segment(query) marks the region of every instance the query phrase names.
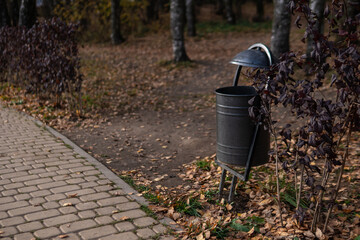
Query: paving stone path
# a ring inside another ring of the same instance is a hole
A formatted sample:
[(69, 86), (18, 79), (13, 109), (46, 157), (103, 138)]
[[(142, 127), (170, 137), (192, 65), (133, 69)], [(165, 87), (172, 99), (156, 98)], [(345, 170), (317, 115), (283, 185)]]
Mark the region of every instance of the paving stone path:
[[(169, 227), (151, 217), (147, 216), (143, 206), (147, 202), (141, 197), (137, 196), (136, 192), (114, 174), (63, 136), (29, 117), (0, 105), (0, 239), (30, 240), (35, 239), (102, 239), (106, 240), (159, 239), (173, 239), (168, 233)], [(170, 224), (170, 219), (165, 219), (164, 223)]]

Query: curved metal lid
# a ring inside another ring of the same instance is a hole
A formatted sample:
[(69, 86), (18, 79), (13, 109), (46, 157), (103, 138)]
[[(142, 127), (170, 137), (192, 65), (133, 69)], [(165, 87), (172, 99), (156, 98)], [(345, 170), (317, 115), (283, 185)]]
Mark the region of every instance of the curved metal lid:
[(243, 51), (237, 54), (230, 62), (230, 63), (242, 66), (258, 68), (263, 68), (267, 69), (273, 62), (273, 57), (271, 52), (268, 47), (261, 43), (256, 43), (249, 47), (248, 50)]
[(233, 64), (249, 67), (260, 68), (269, 68), (270, 64), (269, 59), (266, 53), (259, 50), (251, 49), (240, 52), (229, 62)]

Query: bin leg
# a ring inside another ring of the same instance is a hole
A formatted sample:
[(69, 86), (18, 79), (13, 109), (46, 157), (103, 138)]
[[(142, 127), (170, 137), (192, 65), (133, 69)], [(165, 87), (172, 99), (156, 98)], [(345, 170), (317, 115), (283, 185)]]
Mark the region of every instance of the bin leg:
[(227, 172), (224, 168), (222, 171), (219, 187), (219, 196), (221, 196), (223, 191), (225, 180)]
[(232, 179), (232, 180), (229, 196), (228, 201), (231, 202), (233, 201), (235, 190), (237, 182), (237, 180), (238, 180), (236, 176), (234, 175)]
[(252, 163), (252, 158), (254, 151), (256, 140), (257, 139), (259, 130), (260, 124), (258, 123), (255, 128), (255, 129), (252, 141), (249, 149), (248, 158), (246, 164), (245, 172), (244, 177), (244, 181), (247, 181), (249, 177), (249, 175)]

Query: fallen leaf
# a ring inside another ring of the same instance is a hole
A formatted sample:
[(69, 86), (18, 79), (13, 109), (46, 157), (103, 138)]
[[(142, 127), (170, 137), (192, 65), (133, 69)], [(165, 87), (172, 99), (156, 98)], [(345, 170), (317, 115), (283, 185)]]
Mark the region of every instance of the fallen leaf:
[(124, 221), (130, 219), (128, 216), (124, 216), (119, 219), (120, 221)]
[(255, 227), (253, 227), (248, 233), (249, 237), (250, 236), (255, 232)]
[(317, 238), (322, 239), (324, 238), (324, 234), (322, 232), (318, 227), (316, 230), (315, 236), (316, 235)]
[(273, 200), (272, 198), (268, 198), (264, 200), (259, 203), (260, 206), (262, 206), (270, 204)]
[(313, 238), (316, 236), (310, 231), (307, 231), (303, 233), (306, 237)]
[(205, 240), (205, 239), (202, 233), (201, 232), (198, 236), (197, 234), (196, 240)]
[(227, 204), (226, 207), (226, 208), (229, 212), (233, 207), (231, 204)]
[(174, 220), (176, 220), (180, 218), (181, 216), (181, 214), (179, 213), (175, 213), (172, 215)]
[(74, 194), (70, 194), (66, 196), (69, 198), (73, 198), (77, 196), (79, 194), (75, 193)]

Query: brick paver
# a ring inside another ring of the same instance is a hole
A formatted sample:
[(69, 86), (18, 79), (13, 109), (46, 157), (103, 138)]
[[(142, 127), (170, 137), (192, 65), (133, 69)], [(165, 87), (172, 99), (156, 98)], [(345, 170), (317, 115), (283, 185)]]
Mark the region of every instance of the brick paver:
[[(161, 239), (173, 239), (167, 235), (168, 228), (146, 214), (141, 208), (141, 204), (146, 204), (142, 198), (135, 198), (142, 203), (133, 200), (134, 194), (130, 195), (126, 193), (136, 192), (102, 165), (64, 137), (51, 129), (47, 131), (30, 117), (0, 105), (0, 239), (7, 239), (82, 239), (124, 239), (128, 240), (137, 239), (151, 239), (157, 235)], [(63, 139), (71, 148), (64, 144)]]

